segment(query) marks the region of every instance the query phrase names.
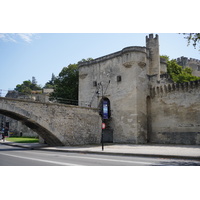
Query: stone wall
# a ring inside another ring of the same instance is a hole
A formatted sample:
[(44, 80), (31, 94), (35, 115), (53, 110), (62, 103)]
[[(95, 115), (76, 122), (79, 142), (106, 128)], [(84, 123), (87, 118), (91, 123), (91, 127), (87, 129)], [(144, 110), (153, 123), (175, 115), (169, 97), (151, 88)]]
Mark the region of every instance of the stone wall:
[(55, 146), (64, 145), (74, 145), (91, 144), (100, 143), (101, 133), (101, 119), (96, 109), (88, 108), (83, 108), (76, 106), (65, 105), (61, 104), (45, 103), (34, 102), (15, 99), (0, 98), (0, 114), (10, 117), (21, 122), (36, 132), (50, 145), (57, 145)]
[(151, 91), (151, 98), (149, 98), (150, 111), (148, 120), (150, 125), (149, 128), (149, 136), (150, 142), (157, 143), (180, 144), (200, 144), (200, 85), (200, 81), (191, 82), (180, 84), (169, 84), (152, 88)]
[(111, 110), (111, 118), (106, 123), (113, 131), (113, 142), (130, 143), (142, 143), (146, 142), (146, 93), (148, 93), (148, 80), (146, 74), (149, 66), (147, 58), (148, 50), (144, 47), (128, 47), (120, 51), (89, 62), (80, 64), (79, 67), (79, 100), (84, 102), (88, 101), (88, 105), (95, 108), (99, 108), (100, 100), (105, 97), (110, 100)]
[(33, 131), (29, 128), (28, 127), (23, 125), (20, 121), (14, 120), (10, 118), (6, 117), (6, 121), (9, 122), (9, 132), (11, 132), (11, 135), (17, 136), (30, 137), (38, 137), (38, 134), (37, 133)]

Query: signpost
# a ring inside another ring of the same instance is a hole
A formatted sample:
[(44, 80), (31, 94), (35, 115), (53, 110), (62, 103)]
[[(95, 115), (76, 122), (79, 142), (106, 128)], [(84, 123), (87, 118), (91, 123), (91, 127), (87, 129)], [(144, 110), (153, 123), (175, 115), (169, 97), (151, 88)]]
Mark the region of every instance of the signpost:
[(102, 94), (101, 107), (100, 114), (102, 118), (102, 135), (101, 139), (102, 145), (102, 152), (104, 149), (104, 131), (103, 131), (106, 127), (105, 121), (108, 119), (109, 119), (110, 115), (110, 102), (108, 98), (103, 98), (103, 86), (101, 82), (100, 84), (102, 88)]
[(103, 142), (104, 138), (103, 135), (103, 131), (106, 127), (105, 123), (102, 122), (102, 152), (104, 149), (104, 140)]
[(102, 123), (102, 129), (105, 129), (106, 127), (105, 123)]

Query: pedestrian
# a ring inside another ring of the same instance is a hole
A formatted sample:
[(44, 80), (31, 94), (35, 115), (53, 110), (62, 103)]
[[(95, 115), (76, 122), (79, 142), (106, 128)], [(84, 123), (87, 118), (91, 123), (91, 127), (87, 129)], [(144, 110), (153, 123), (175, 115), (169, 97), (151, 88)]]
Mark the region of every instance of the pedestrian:
[(1, 139), (4, 143), (5, 138), (4, 134), (4, 130), (2, 133), (2, 138)]
[(4, 128), (4, 126), (1, 131), (1, 140), (3, 140)]
[(5, 139), (7, 136), (8, 138), (8, 128), (6, 126), (2, 135), (3, 142), (7, 141)]

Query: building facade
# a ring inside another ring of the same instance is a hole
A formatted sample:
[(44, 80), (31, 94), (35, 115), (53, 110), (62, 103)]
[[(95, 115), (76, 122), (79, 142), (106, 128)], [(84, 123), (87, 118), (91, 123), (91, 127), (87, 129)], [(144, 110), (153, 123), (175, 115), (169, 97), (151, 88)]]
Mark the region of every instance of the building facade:
[[(200, 144), (200, 140), (198, 127), (200, 127), (198, 106), (199, 94), (199, 82), (195, 83), (195, 86), (191, 83), (179, 86), (171, 81), (167, 73), (167, 66), (166, 61), (160, 58), (159, 49), (159, 36), (151, 34), (146, 37), (146, 47), (131, 46), (114, 53), (87, 62), (79, 63), (79, 105), (102, 109), (102, 102), (106, 101), (109, 106), (109, 118), (102, 120), (106, 123), (105, 135), (108, 141), (118, 143), (146, 143), (148, 142), (157, 143)], [(192, 111), (191, 119), (187, 118), (187, 113)], [(184, 100), (186, 104), (181, 104)], [(177, 112), (181, 106), (180, 112)], [(174, 119), (173, 126), (171, 125)]]

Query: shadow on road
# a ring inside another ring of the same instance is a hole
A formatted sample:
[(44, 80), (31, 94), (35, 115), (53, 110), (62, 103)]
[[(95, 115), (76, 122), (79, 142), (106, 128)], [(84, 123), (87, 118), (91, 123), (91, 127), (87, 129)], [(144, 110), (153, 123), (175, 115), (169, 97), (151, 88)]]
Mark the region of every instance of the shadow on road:
[(33, 149), (30, 148), (26, 148), (14, 147), (10, 148), (6, 145), (2, 144), (0, 144), (0, 152), (3, 151), (29, 151)]
[(154, 165), (150, 165), (153, 166), (200, 166), (200, 162), (192, 161), (171, 161), (169, 162), (165, 161), (167, 162), (159, 162), (161, 163)]

